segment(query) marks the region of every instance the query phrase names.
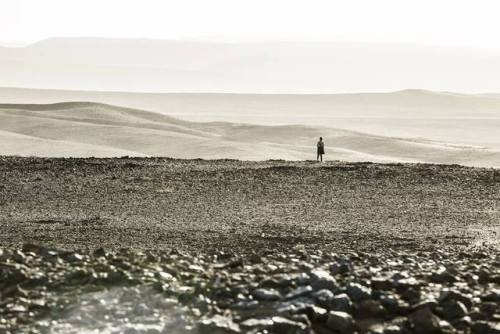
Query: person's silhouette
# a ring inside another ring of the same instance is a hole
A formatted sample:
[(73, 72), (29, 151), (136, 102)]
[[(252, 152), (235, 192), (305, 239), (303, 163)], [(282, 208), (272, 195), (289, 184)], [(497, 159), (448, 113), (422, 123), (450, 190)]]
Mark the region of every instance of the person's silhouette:
[(322, 158), (323, 154), (325, 154), (324, 148), (324, 144), (323, 139), (324, 138), (320, 137), (318, 142), (317, 143), (317, 161), (321, 161), (322, 163), (323, 159)]

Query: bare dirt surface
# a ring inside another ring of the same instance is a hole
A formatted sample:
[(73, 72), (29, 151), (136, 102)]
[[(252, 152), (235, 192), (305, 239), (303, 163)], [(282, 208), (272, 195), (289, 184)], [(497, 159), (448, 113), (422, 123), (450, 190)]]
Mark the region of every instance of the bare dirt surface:
[(0, 246), (15, 246), (28, 242), (68, 249), (94, 249), (101, 246), (111, 250), (126, 247), (138, 249), (172, 249), (202, 253), (223, 250), (239, 253), (260, 250), (286, 250), (296, 246), (327, 251), (363, 250), (374, 251), (388, 248), (411, 250), (430, 250), (434, 249), (463, 250), (477, 247), (498, 249), (500, 242), (500, 170), (462, 167), (453, 165), (400, 164), (288, 162), (283, 161), (247, 162), (228, 160), (178, 160), (162, 158), (80, 159), (56, 159), (1, 157), (0, 165)]
[(260, 162), (181, 160), (152, 158), (92, 159), (52, 159), (2, 157), (0, 163), (0, 333), (214, 334), (265, 333), (288, 334), (442, 334), (500, 334), (500, 277), (499, 228), (500, 170), (441, 165), (295, 162), (274, 161)]

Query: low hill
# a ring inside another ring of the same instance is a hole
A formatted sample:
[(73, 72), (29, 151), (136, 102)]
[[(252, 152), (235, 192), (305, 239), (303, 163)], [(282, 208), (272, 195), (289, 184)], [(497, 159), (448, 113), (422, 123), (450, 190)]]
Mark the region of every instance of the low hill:
[(500, 151), (469, 146), (453, 145), (434, 141), (409, 139), (372, 135), (358, 132), (319, 126), (293, 125), (258, 125), (224, 122), (190, 122), (157, 113), (99, 103), (83, 102), (67, 102), (52, 104), (0, 104), (0, 154), (8, 155), (63, 157), (110, 157), (127, 155), (134, 156), (166, 156), (180, 158), (229, 158), (247, 160), (283, 159), (292, 160), (315, 159), (315, 142), (319, 136), (324, 136), (327, 146), (327, 155), (329, 159), (356, 161), (414, 161), (444, 163), (453, 163), (482, 166), (500, 166)]

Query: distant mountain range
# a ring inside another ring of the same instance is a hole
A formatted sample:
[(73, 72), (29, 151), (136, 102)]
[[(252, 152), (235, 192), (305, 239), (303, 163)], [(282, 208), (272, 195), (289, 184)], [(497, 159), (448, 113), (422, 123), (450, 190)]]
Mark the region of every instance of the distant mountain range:
[(79, 90), (105, 90), (176, 92), (292, 93), (320, 93), (399, 90), (408, 87), (416, 87), (439, 91), (486, 92), (500, 92), (500, 82), (496, 74), (500, 73), (500, 51), (477, 49), (445, 48), (428, 46), (339, 43), (276, 42), (258, 43), (226, 43), (133, 39), (77, 38), (56, 38), (42, 41), (22, 48), (0, 47), (0, 86), (74, 89)]

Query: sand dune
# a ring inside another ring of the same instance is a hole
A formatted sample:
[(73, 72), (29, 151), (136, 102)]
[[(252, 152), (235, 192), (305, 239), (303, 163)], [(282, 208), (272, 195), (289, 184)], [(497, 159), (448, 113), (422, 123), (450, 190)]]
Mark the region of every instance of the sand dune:
[(33, 155), (45, 157), (45, 156), (58, 157), (77, 157), (92, 156), (97, 157), (120, 156), (128, 155), (133, 156), (145, 156), (139, 153), (101, 145), (94, 145), (77, 142), (73, 142), (69, 141), (48, 139), (0, 130), (0, 151), (2, 155), (34, 156)]
[(97, 103), (83, 102), (68, 102), (52, 104), (0, 104), (0, 155), (67, 156), (81, 157), (96, 156), (166, 156), (180, 158), (230, 158), (248, 160), (283, 159), (292, 160), (315, 159), (314, 145), (317, 137), (323, 136), (327, 144), (327, 158), (355, 161), (415, 161), (445, 163), (456, 163), (483, 166), (500, 166), (500, 151), (453, 145), (427, 140), (414, 140), (371, 135), (353, 131), (317, 126), (293, 125), (257, 125), (223, 122), (212, 122), (206, 123), (185, 121), (157, 113)]
[[(483, 147), (500, 150), (500, 137), (497, 132), (500, 127), (500, 99), (489, 96), (483, 96), (421, 90), (408, 90), (386, 93), (312, 95), (248, 94), (168, 94), (50, 90), (7, 88), (0, 88), (0, 103), (52, 103), (64, 101), (91, 101), (151, 111), (147, 116), (153, 121), (162, 120), (160, 113), (193, 122), (204, 122), (221, 121), (235, 123), (248, 123), (268, 125), (288, 125), (299, 124), (316, 127), (320, 126), (366, 133), (386, 137), (414, 138), (420, 140), (428, 140), (460, 145)], [(143, 111), (140, 117), (147, 117)]]

